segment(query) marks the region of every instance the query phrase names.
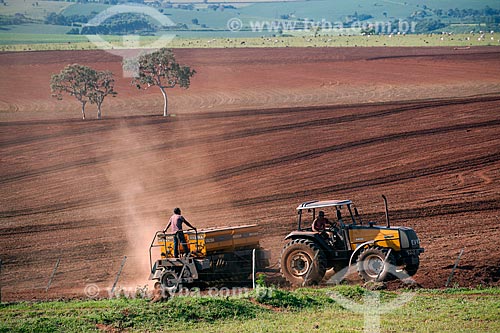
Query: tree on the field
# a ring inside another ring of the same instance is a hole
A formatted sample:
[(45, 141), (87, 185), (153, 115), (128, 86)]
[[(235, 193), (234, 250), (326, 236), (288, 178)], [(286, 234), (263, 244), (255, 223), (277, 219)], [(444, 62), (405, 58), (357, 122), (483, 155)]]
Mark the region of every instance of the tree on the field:
[(94, 70), (89, 67), (77, 64), (67, 65), (59, 74), (52, 75), (50, 85), (53, 96), (62, 101), (63, 94), (68, 94), (75, 97), (82, 105), (82, 116), (85, 121), (85, 107), (89, 101), (89, 94), (93, 84), (90, 78), (94, 76)]
[(88, 102), (92, 104), (97, 104), (98, 111), (97, 118), (101, 120), (101, 107), (105, 97), (108, 95), (116, 95), (114, 88), (114, 80), (111, 72), (105, 71), (98, 71), (87, 66), (76, 64), (66, 66), (59, 74), (52, 75), (50, 85), (53, 97), (62, 100), (64, 93), (73, 96), (81, 103), (82, 109), (82, 117), (85, 121), (85, 107)]
[(91, 88), (89, 92), (89, 101), (93, 104), (97, 104), (97, 119), (101, 119), (101, 107), (104, 100), (106, 96), (110, 95), (113, 97), (118, 93), (114, 91), (114, 83), (113, 74), (109, 71), (94, 71), (93, 77), (91, 79)]
[(196, 72), (187, 66), (182, 66), (178, 64), (172, 51), (165, 48), (159, 50), (152, 53), (143, 54), (139, 56), (135, 76), (132, 82), (139, 89), (146, 89), (152, 86), (158, 86), (164, 98), (164, 105), (163, 116), (167, 116), (167, 111), (168, 99), (165, 89), (169, 88), (173, 88), (177, 86), (187, 89), (190, 85), (190, 79)]

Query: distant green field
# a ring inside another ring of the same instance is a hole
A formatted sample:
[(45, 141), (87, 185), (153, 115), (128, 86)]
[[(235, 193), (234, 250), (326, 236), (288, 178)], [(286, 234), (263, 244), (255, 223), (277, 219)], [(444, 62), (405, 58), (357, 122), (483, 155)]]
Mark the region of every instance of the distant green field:
[[(325, 20), (333, 23), (345, 21), (346, 17), (355, 13), (362, 14), (369, 14), (373, 16), (372, 21), (377, 20), (383, 21), (388, 19), (401, 18), (406, 18), (416, 11), (421, 10), (424, 3), (419, 1), (359, 0), (346, 1), (342, 0), (314, 0), (310, 1), (265, 3), (258, 3), (235, 9), (228, 9), (215, 11), (205, 8), (197, 8), (193, 10), (185, 10), (173, 8), (165, 8), (161, 10), (175, 23), (187, 24), (190, 28), (195, 29), (204, 24), (213, 29), (226, 29), (228, 20), (234, 17), (240, 18), (248, 27), (248, 21), (266, 21), (278, 19), (283, 15), (291, 15), (291, 19), (298, 18), (309, 19), (317, 21)], [(480, 9), (487, 6), (500, 9), (500, 1), (496, 0), (475, 1), (465, 0), (450, 1), (446, 0), (427, 0), (424, 4), (430, 8), (441, 8), (445, 10), (451, 8), (469, 8)], [(87, 15), (93, 12), (100, 12), (110, 6), (95, 4), (73, 4), (61, 12), (66, 15)], [(192, 19), (198, 19), (198, 26), (192, 24)]]
[[(249, 291), (240, 295), (224, 297), (193, 295), (175, 297), (166, 302), (152, 303), (144, 299), (78, 300), (74, 301), (0, 304), (0, 332), (94, 332), (98, 330), (113, 332), (162, 332), (166, 331), (219, 332), (362, 332), (366, 326), (365, 320), (380, 316), (380, 332), (500, 332), (500, 290), (496, 288), (487, 289), (423, 290), (412, 293), (404, 292), (370, 292), (358, 286), (338, 286), (331, 288), (303, 288), (293, 291), (265, 288), (257, 292)], [(366, 307), (355, 313), (345, 307), (351, 305), (361, 306), (368, 299), (377, 300), (377, 307)], [(339, 296), (348, 303), (338, 303)], [(407, 301), (396, 305), (403, 298)]]
[[(413, 13), (423, 9), (424, 5), (431, 9), (469, 8), (480, 9), (489, 6), (500, 10), (500, 0), (438, 0), (414, 1), (392, 0), (310, 0), (312, 1), (256, 3), (232, 9), (219, 10), (215, 11), (199, 5), (193, 10), (186, 10), (174, 8), (163, 8), (159, 9), (175, 23), (185, 24), (191, 29), (200, 30), (202, 25), (215, 30), (227, 29), (227, 21), (232, 18), (240, 18), (247, 28), (250, 22), (261, 21), (272, 21), (280, 18), (284, 15), (289, 15), (290, 20), (307, 19), (318, 21), (325, 20), (332, 23), (345, 22), (346, 17), (355, 13), (362, 14), (369, 14), (373, 16), (370, 21), (383, 21), (407, 18)], [(111, 6), (95, 3), (83, 4), (71, 3), (60, 1), (50, 1), (20, 0), (18, 1), (7, 1), (8, 6), (0, 6), (0, 14), (9, 14), (22, 13), (30, 17), (42, 19), (51, 12), (61, 13), (68, 16), (75, 15), (89, 15), (102, 11)], [(192, 23), (194, 19), (198, 20), (198, 25)]]
[(323, 19), (335, 21), (344, 19), (348, 15), (352, 15), (356, 12), (359, 14), (371, 14), (375, 20), (382, 20), (386, 19), (383, 13), (387, 13), (387, 17), (400, 18), (405, 18), (409, 16), (414, 12), (421, 9), (424, 4), (431, 9), (440, 8), (446, 10), (452, 8), (469, 8), (480, 9), (489, 6), (493, 8), (500, 8), (500, 1), (494, 0), (438, 0), (416, 1), (392, 0), (318, 0), (306, 2), (271, 3), (255, 4), (241, 9), (241, 14), (246, 16), (263, 17), (270, 17), (275, 19), (284, 14), (292, 14), (297, 17), (319, 20)]
[[(176, 47), (263, 47), (274, 46), (278, 47), (365, 46), (459, 46), (498, 45), (498, 35), (488, 35), (483, 40), (477, 40), (477, 36), (459, 35), (472, 30), (484, 30), (480, 25), (456, 22), (444, 30), (459, 34), (449, 37), (416, 35), (398, 36), (355, 36), (360, 34), (361, 29), (329, 30), (319, 31), (320, 37), (314, 37), (308, 29), (290, 31), (284, 30), (282, 35), (275, 29), (264, 28), (252, 31), (255, 22), (272, 22), (284, 15), (289, 15), (289, 20), (294, 22), (306, 18), (318, 22), (323, 19), (334, 24), (345, 20), (347, 16), (356, 13), (374, 15), (370, 22), (386, 21), (396, 18), (405, 18), (426, 6), (430, 8), (473, 8), (480, 9), (486, 6), (500, 9), (500, 1), (496, 0), (436, 0), (416, 1), (386, 0), (310, 0), (312, 1), (260, 3), (214, 11), (199, 4), (193, 11), (174, 8), (161, 8), (161, 12), (177, 24), (185, 24), (189, 29), (170, 31), (158, 31), (157, 35), (174, 35), (178, 36), (167, 46)], [(0, 49), (5, 51), (16, 50), (89, 49), (119, 47), (123, 38), (118, 36), (104, 36), (111, 44), (89, 43), (85, 36), (65, 35), (72, 27), (55, 25), (35, 24), (9, 25), (0, 27)], [(70, 3), (61, 1), (25, 0), (21, 1), (9, 1), (7, 6), (0, 6), (0, 14), (11, 14), (20, 13), (40, 19), (52, 11), (67, 15), (89, 15), (100, 12), (110, 6), (95, 3), (85, 4)], [(228, 29), (228, 21), (234, 17), (242, 21), (243, 29), (233, 32)], [(147, 47), (156, 37), (141, 37), (141, 47)], [(353, 36), (337, 36), (340, 34)]]
[[(52, 35), (62, 35), (69, 31), (72, 27), (56, 25), (38, 24), (23, 24), (21, 25), (10, 25), (3, 28), (5, 29), (1, 31), (2, 34), (0, 38), (3, 39), (14, 40), (17, 38), (24, 39), (23, 34), (30, 35), (37, 35), (41, 34)], [(13, 35), (10, 37), (5, 35)], [(60, 38), (59, 36), (55, 38)]]
[[(448, 36), (438, 34), (432, 35), (416, 35), (370, 36), (322, 36), (314, 37), (308, 34), (302, 36), (284, 37), (240, 37), (234, 38), (220, 37), (216, 38), (208, 37), (197, 38), (191, 37), (176, 37), (167, 43), (154, 46), (158, 47), (183, 48), (223, 48), (246, 47), (371, 47), (375, 46), (386, 47), (440, 46), (453, 47), (500, 46), (500, 33), (486, 35), (484, 39), (478, 40), (479, 35), (464, 34)], [(46, 34), (13, 34), (0, 32), (0, 51), (66, 50), (78, 50), (97, 49), (150, 47), (158, 38), (153, 36), (139, 38), (139, 45), (130, 46), (132, 42), (125, 37), (119, 36), (105, 36), (104, 40), (98, 43), (89, 42), (85, 36)]]
[(0, 32), (0, 45), (16, 45), (20, 44), (27, 45), (35, 45), (48, 44), (55, 43), (88, 42), (88, 40), (85, 36), (61, 34), (42, 34), (14, 33), (10, 33)]
[[(173, 9), (164, 9), (163, 12), (166, 15), (175, 23), (187, 24), (191, 29), (199, 29), (203, 23), (210, 28), (215, 29), (226, 29), (227, 21), (234, 17), (238, 17), (238, 11), (233, 9), (227, 9), (223, 12), (219, 11), (207, 10), (206, 9), (197, 11), (198, 10), (191, 11), (187, 10)], [(199, 23), (198, 25), (194, 25), (192, 22), (193, 19), (197, 19)]]
[(64, 9), (61, 13), (62, 14), (66, 16), (77, 15), (89, 15), (93, 13), (98, 13), (110, 7), (109, 5), (106, 5), (94, 3), (90, 3), (86, 4), (72, 4)]
[[(60, 1), (31, 0), (30, 0), (4, 0), (8, 5), (0, 5), (0, 14), (5, 15), (12, 15), (18, 13), (23, 14), (29, 17), (37, 19), (43, 19), (48, 13), (53, 12), (59, 13), (67, 7), (72, 5), (71, 3)], [(38, 3), (38, 5), (34, 4)]]

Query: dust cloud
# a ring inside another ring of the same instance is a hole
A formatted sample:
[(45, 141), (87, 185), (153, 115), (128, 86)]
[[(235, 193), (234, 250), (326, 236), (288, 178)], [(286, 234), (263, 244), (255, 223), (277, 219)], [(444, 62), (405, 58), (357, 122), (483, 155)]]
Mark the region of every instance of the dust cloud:
[[(156, 231), (164, 229), (174, 207), (181, 207), (183, 214), (189, 222), (199, 229), (209, 227), (248, 223), (250, 213), (235, 209), (209, 210), (210, 219), (207, 219), (207, 207), (231, 207), (233, 198), (227, 188), (209, 178), (217, 167), (209, 146), (202, 143), (186, 146), (175, 144), (179, 140), (196, 140), (198, 133), (190, 128), (189, 121), (169, 120), (165, 123), (163, 118), (158, 123), (141, 126), (129, 126), (127, 120), (123, 120), (118, 128), (110, 132), (109, 136), (105, 138), (111, 161), (106, 164), (104, 172), (111, 191), (120, 198), (115, 215), (121, 217), (120, 233), (124, 235), (126, 244), (124, 251), (127, 259), (120, 282), (128, 287), (151, 285), (148, 279), (150, 272), (149, 247)], [(192, 177), (203, 180), (196, 185), (184, 186)], [(160, 251), (153, 251), (153, 262), (158, 256)], [(172, 143), (171, 148), (163, 148), (166, 142)]]
[(158, 173), (154, 168), (160, 158), (156, 154), (148, 152), (148, 148), (151, 144), (146, 138), (138, 133), (133, 133), (127, 126), (126, 122), (122, 122), (120, 128), (112, 133), (108, 139), (109, 147), (111, 151), (112, 161), (105, 166), (105, 175), (113, 192), (119, 195), (120, 201), (117, 207), (116, 215), (121, 217), (120, 234), (126, 235), (124, 241), (126, 245), (124, 254), (127, 258), (119, 284), (129, 287), (143, 286), (149, 284), (148, 278), (150, 271), (148, 250), (156, 231), (163, 229), (166, 224), (165, 216), (167, 216), (166, 208), (161, 211), (159, 207), (171, 207), (164, 199), (151, 190), (155, 182), (155, 177)]

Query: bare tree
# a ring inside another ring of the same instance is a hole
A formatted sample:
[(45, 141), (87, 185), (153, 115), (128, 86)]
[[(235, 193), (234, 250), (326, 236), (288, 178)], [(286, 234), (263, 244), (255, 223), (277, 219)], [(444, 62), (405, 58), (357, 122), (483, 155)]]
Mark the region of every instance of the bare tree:
[(190, 79), (196, 72), (196, 71), (187, 66), (182, 66), (178, 64), (173, 53), (170, 49), (163, 48), (152, 53), (140, 55), (138, 59), (138, 66), (137, 71), (132, 83), (136, 85), (138, 89), (146, 89), (152, 86), (158, 86), (164, 98), (164, 108), (163, 116), (167, 116), (168, 99), (165, 89), (169, 88), (173, 88), (177, 86), (187, 89), (190, 85)]
[(68, 94), (75, 97), (82, 104), (82, 117), (85, 121), (85, 107), (87, 103), (96, 104), (98, 109), (97, 118), (101, 120), (101, 107), (105, 97), (109, 95), (114, 96), (117, 94), (114, 90), (114, 81), (112, 73), (108, 71), (99, 71), (83, 65), (76, 64), (66, 66), (59, 74), (52, 75), (50, 85), (53, 96), (60, 100), (63, 98), (63, 94)]

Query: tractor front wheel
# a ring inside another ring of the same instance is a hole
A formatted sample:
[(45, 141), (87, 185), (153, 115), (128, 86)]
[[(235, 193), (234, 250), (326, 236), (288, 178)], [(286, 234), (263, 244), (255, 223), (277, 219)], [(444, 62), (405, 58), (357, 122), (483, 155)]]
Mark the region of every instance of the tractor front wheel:
[(417, 256), (416, 259), (414, 259), (412, 264), (406, 264), (405, 268), (404, 269), (406, 273), (410, 276), (414, 276), (417, 272), (419, 267), (419, 259)]
[(393, 278), (393, 274), (395, 261), (394, 257), (391, 252), (387, 258), (387, 249), (383, 249), (378, 247), (370, 247), (363, 250), (359, 256), (357, 262), (357, 270), (360, 277), (366, 282), (370, 281), (379, 282), (389, 280)]

